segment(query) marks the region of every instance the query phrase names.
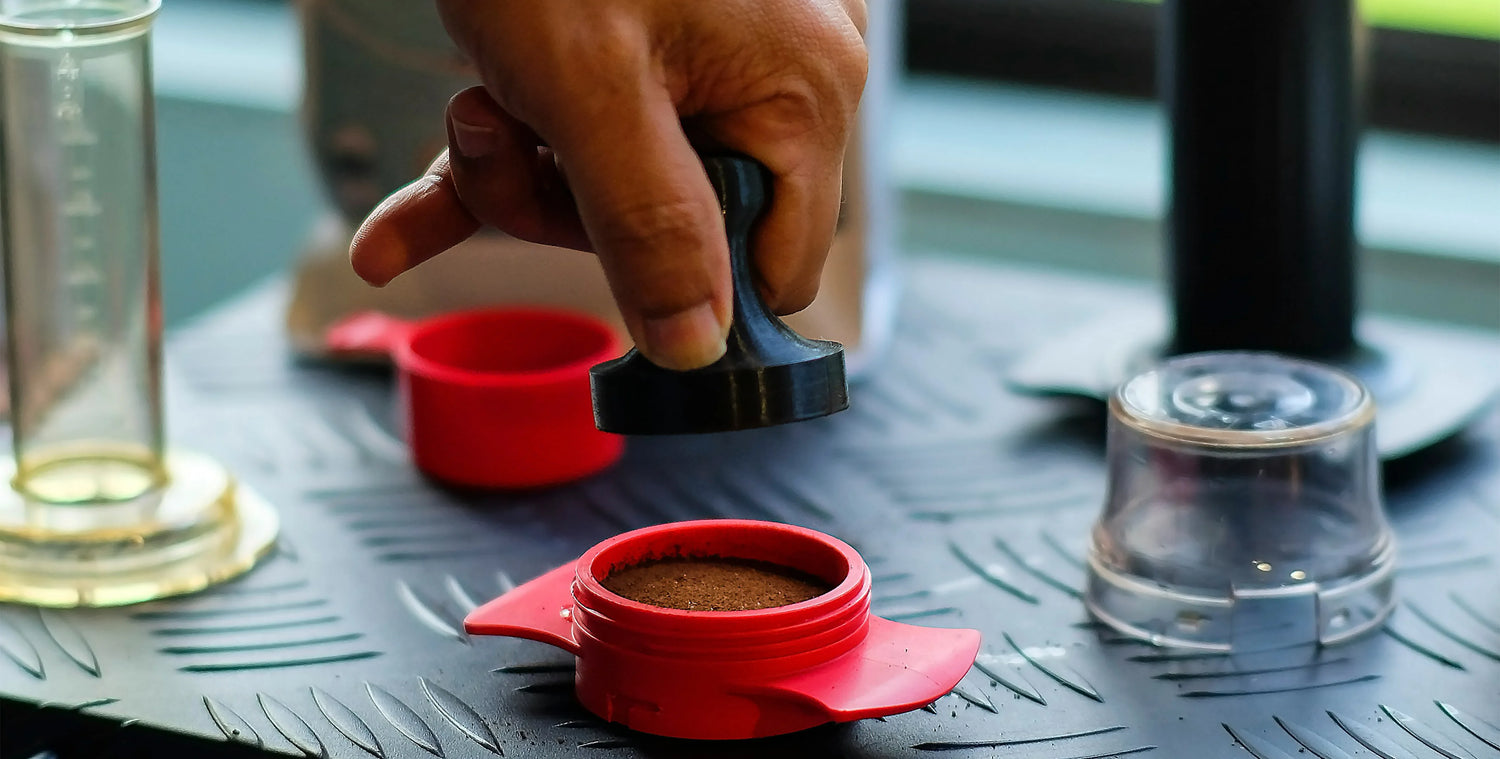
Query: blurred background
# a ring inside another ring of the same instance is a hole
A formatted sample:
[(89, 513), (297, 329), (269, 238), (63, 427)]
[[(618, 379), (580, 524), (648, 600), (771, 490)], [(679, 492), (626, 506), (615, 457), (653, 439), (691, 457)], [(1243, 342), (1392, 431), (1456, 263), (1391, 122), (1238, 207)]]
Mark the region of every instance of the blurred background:
[[(899, 84), (890, 95), (889, 160), (900, 198), (900, 248), (910, 256), (957, 255), (1143, 282), (1157, 281), (1162, 265), (1161, 213), (1164, 206), (1164, 119), (1155, 97), (1157, 4), (1148, 0), (903, 0), (904, 57)], [(1366, 309), (1500, 330), (1500, 0), (1362, 0), (1369, 50), (1367, 117), (1359, 164), (1358, 230), (1363, 247), (1361, 297)], [(293, 0), (166, 0), (155, 41), (165, 310), (170, 328), (265, 277), (285, 271), (302, 253), (317, 222), (332, 209), (306, 141), (300, 110), (304, 81), (302, 34)]]

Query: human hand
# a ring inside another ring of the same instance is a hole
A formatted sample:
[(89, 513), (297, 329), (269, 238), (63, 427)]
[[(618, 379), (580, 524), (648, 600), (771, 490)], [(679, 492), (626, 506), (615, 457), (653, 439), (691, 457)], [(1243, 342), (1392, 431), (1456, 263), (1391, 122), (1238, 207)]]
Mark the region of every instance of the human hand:
[(362, 225), (351, 246), (351, 262), (359, 276), (378, 286), (468, 238), (486, 224), (525, 241), (596, 252), (636, 347), (651, 361), (667, 368), (691, 370), (722, 356), (732, 311), (728, 253), (721, 213), (696, 150), (731, 150), (756, 159), (772, 173), (771, 204), (752, 241), (761, 295), (779, 315), (797, 312), (813, 301), (840, 209), (843, 158), (866, 77), (865, 0), (436, 0), (447, 32), (475, 64), (483, 84), (456, 94), (446, 113), (449, 147), (421, 178), (389, 197)]

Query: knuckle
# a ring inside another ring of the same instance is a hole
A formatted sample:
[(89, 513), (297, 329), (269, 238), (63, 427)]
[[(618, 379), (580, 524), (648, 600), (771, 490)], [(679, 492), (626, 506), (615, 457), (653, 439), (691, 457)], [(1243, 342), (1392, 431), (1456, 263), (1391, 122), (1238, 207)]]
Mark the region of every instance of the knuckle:
[(500, 105), (524, 122), (537, 125), (605, 117), (621, 98), (633, 97), (639, 86), (640, 74), (648, 68), (650, 50), (646, 31), (638, 17), (606, 7), (593, 17), (579, 23), (548, 23), (523, 38), (514, 39), (508, 49), (494, 52), (495, 61), (484, 67), (485, 78), (500, 97)]
[(856, 103), (861, 95), (868, 76), (870, 64), (868, 48), (862, 38), (844, 38), (840, 54), (832, 57), (830, 61), (835, 69), (834, 75), (838, 85), (838, 90)]
[(861, 36), (865, 35), (868, 29), (869, 17), (867, 3), (863, 0), (844, 0), (844, 8), (850, 20)]
[(850, 81), (856, 81), (862, 86), (867, 78), (870, 66), (869, 51), (867, 46), (862, 39), (852, 44), (843, 62), (846, 79)]
[(708, 219), (700, 205), (685, 198), (661, 202), (635, 202), (600, 214), (593, 227), (595, 242), (602, 250), (634, 257), (648, 255), (658, 258), (675, 251), (690, 251), (701, 248), (710, 235), (706, 230)]
[(828, 9), (819, 23), (810, 26), (809, 32), (813, 38), (804, 50), (816, 51), (815, 59), (827, 69), (827, 75), (838, 85), (846, 86), (852, 83), (862, 84), (869, 68), (868, 49), (864, 38), (868, 21), (865, 3), (861, 0), (845, 0), (840, 10)]
[(593, 61), (608, 64), (616, 64), (640, 60), (647, 50), (647, 37), (642, 21), (630, 15), (618, 13), (605, 13), (591, 27), (588, 35), (590, 46), (586, 54)]
[(868, 51), (862, 39), (850, 31), (846, 34), (831, 32), (837, 36), (818, 45), (825, 52), (816, 60), (807, 62), (797, 77), (801, 82), (788, 82), (782, 89), (782, 100), (798, 104), (819, 120), (829, 120), (836, 125), (849, 120), (857, 109), (865, 87), (870, 65)]

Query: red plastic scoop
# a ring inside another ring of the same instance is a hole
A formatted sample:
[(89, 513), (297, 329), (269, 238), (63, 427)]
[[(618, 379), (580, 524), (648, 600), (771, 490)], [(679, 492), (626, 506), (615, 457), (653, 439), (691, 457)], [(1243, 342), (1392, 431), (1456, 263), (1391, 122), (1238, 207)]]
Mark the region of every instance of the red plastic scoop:
[(458, 312), (411, 323), (378, 313), (359, 313), (330, 328), (325, 339), (330, 350), (345, 353), (383, 353), (391, 356), (399, 371), (399, 394), (405, 432), (417, 467), (435, 478), (455, 484), (492, 488), (528, 488), (557, 484), (590, 475), (614, 463), (623, 452), (624, 438), (595, 428), (589, 386), (589, 368), (621, 351), (621, 338), (605, 323), (590, 316), (561, 310), (508, 308)]
[[(574, 563), (557, 568), (476, 609), (464, 622), (469, 633), (527, 638), (556, 646), (577, 656), (576, 693), (583, 706), (600, 717), (646, 733), (688, 739), (748, 739), (798, 731), (822, 724), (885, 716), (919, 708), (948, 693), (971, 667), (981, 642), (978, 631), (926, 628), (888, 621), (870, 613), (871, 572), (854, 548), (830, 536), (793, 525), (743, 520), (705, 520), (660, 525), (623, 534), (596, 545)], [(748, 559), (779, 565), (824, 579), (833, 589), (805, 602), (748, 611), (704, 611), (663, 608), (627, 599), (606, 589), (602, 583), (615, 569), (655, 558), (704, 557)]]

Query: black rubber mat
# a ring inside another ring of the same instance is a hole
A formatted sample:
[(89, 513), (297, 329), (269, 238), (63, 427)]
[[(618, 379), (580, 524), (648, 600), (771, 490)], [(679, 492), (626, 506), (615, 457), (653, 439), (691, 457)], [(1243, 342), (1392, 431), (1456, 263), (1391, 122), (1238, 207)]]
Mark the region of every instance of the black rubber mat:
[[(170, 346), (173, 439), (220, 456), (279, 507), (285, 530), (277, 555), (241, 581), (196, 596), (127, 609), (59, 612), (0, 606), (0, 754), (8, 756), (229, 756), (237, 750), (313, 756), (914, 757), (935, 755), (1051, 759), (1144, 755), (1171, 757), (1500, 757), (1500, 414), (1488, 413), (1458, 438), (1387, 468), (1388, 508), (1400, 538), (1399, 608), (1382, 631), (1347, 645), (1214, 655), (1157, 649), (1121, 638), (1090, 622), (1079, 599), (1087, 532), (1102, 499), (1102, 416), (1096, 405), (1020, 397), (1001, 388), (1001, 370), (1026, 347), (1107, 310), (1151, 303), (1153, 295), (1112, 285), (930, 261), (912, 266), (895, 343), (876, 374), (854, 387), (851, 410), (823, 420), (724, 437), (633, 440), (624, 463), (575, 487), (515, 495), (454, 492), (433, 487), (412, 472), (391, 426), (390, 378), (379, 370), (296, 365), (279, 334), (281, 290), (273, 286), (248, 295), (176, 335)], [(979, 664), (951, 694), (922, 711), (769, 740), (718, 745), (653, 739), (608, 726), (574, 705), (569, 659), (539, 643), (465, 636), (459, 623), (468, 609), (626, 529), (710, 515), (788, 521), (832, 533), (858, 547), (875, 572), (875, 610), (889, 618), (937, 626), (976, 627), (986, 636)]]

